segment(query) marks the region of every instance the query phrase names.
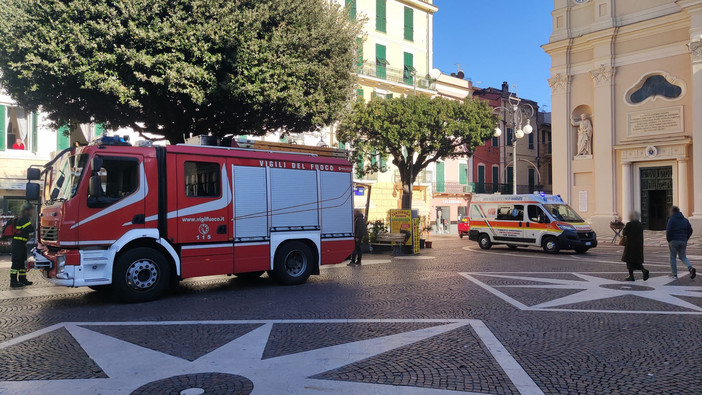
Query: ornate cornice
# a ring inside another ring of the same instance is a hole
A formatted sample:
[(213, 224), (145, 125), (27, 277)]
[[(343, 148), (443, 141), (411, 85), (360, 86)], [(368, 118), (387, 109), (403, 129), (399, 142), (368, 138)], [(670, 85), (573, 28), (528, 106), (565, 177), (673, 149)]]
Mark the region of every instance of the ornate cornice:
[(597, 86), (602, 86), (613, 83), (613, 78), (615, 74), (615, 67), (610, 65), (601, 64), (598, 68), (590, 71), (591, 76), (596, 87)]
[(696, 63), (698, 62), (702, 62), (702, 36), (701, 36), (696, 40), (692, 40), (688, 43), (688, 47), (692, 57), (692, 61)]
[(556, 73), (554, 76), (548, 79), (549, 86), (551, 87), (553, 94), (565, 93), (566, 90), (570, 82), (571, 77), (572, 76), (560, 73)]

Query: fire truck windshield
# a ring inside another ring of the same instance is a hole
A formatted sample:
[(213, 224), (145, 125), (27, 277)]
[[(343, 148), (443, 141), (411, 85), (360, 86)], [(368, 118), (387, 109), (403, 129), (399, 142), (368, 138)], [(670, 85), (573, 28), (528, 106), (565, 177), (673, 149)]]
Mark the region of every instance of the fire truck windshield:
[[(63, 201), (75, 196), (84, 169), (88, 158), (88, 154), (80, 154), (78, 155), (67, 155), (62, 158), (52, 167), (51, 174), (51, 187), (47, 189), (52, 191), (47, 200), (58, 200)], [(51, 195), (56, 198), (51, 199)], [(46, 177), (49, 177), (48, 171)]]
[(554, 218), (555, 220), (567, 222), (585, 222), (572, 208), (565, 204), (547, 204), (543, 206)]

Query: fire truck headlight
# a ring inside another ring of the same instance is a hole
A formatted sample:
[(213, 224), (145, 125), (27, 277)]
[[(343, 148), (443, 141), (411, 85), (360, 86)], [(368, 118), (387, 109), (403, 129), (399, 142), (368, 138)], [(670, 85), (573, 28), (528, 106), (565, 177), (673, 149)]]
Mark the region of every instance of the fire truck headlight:
[(57, 262), (58, 272), (62, 272), (64, 270), (66, 259), (66, 257), (62, 255), (59, 255), (57, 258)]

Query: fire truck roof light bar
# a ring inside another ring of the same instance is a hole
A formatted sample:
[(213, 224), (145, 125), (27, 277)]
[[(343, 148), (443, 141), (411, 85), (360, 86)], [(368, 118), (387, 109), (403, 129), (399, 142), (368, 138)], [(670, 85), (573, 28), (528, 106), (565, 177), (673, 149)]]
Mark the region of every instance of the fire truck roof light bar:
[(249, 148), (232, 147), (212, 146), (197, 146), (190, 144), (179, 143), (175, 145), (179, 146), (198, 147), (219, 149), (232, 150), (250, 151), (255, 152), (278, 153), (306, 156), (315, 157), (319, 156), (316, 154), (299, 152), (285, 151), (281, 151), (265, 150)]

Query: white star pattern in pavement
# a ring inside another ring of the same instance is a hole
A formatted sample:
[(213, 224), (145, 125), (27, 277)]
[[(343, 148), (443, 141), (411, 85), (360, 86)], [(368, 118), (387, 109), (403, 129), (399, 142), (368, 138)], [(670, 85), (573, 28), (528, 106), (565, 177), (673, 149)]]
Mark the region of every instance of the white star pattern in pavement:
[[(462, 276), (507, 302), (522, 310), (541, 311), (580, 312), (659, 314), (702, 314), (702, 307), (683, 300), (678, 296), (697, 298), (702, 298), (702, 286), (692, 286), (670, 285), (675, 281), (667, 276), (652, 276), (646, 281), (637, 281), (633, 282), (613, 280), (596, 276), (596, 274), (620, 274), (616, 272), (563, 273), (545, 272), (503, 273), (487, 272), (462, 272)], [(685, 309), (676, 311), (666, 310), (620, 310), (577, 308), (568, 308), (560, 307), (576, 304), (620, 297), (629, 295), (639, 297)], [(555, 289), (580, 291), (530, 306), (525, 304), (501, 291), (508, 288), (551, 290)], [(495, 285), (488, 285), (479, 278), (510, 280), (522, 282), (533, 282), (533, 284)], [(570, 274), (577, 279), (560, 279), (547, 277), (556, 274)]]
[[(544, 394), (482, 321), (478, 320), (398, 319), (331, 320), (262, 320), (206, 321), (61, 323), (0, 344), (0, 350), (64, 327), (84, 350), (105, 373), (109, 378), (11, 381), (0, 382), (0, 393), (102, 394), (122, 394), (129, 393), (146, 384), (166, 378), (187, 374), (213, 372), (242, 376), (254, 383), (253, 394), (341, 393), (346, 394), (388, 394), (467, 393), (426, 388), (316, 379), (310, 377), (448, 332), (469, 325), (493, 358), (521, 394)], [(186, 325), (190, 324), (262, 324), (258, 328), (192, 361), (179, 358), (90, 330), (89, 325)], [(293, 324), (297, 323), (334, 324), (357, 323), (434, 323), (438, 324), (427, 328), (264, 359), (262, 358), (273, 324)]]

